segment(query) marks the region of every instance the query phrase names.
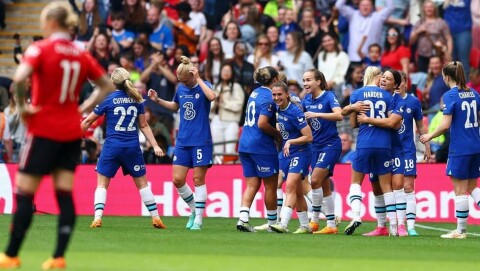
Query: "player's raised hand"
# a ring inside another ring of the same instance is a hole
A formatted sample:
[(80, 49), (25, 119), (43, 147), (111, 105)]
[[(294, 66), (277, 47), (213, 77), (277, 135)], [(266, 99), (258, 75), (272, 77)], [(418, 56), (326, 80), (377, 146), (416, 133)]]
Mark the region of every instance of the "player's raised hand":
[(149, 89), (147, 94), (150, 99), (154, 101), (156, 101), (158, 97), (157, 92), (154, 90), (153, 89)]

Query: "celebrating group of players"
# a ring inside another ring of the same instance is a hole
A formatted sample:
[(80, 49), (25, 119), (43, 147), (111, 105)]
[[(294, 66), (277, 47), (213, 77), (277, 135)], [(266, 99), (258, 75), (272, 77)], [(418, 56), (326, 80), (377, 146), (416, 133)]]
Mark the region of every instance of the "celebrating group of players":
[[(432, 134), (426, 134), (422, 125), (422, 115), (419, 101), (406, 93), (407, 76), (395, 70), (381, 71), (374, 67), (368, 67), (363, 78), (365, 86), (351, 94), (351, 104), (342, 109), (332, 92), (326, 91), (327, 85), (323, 74), (315, 69), (305, 71), (303, 78), (306, 95), (300, 104), (294, 101), (278, 71), (269, 65), (254, 72), (254, 78), (261, 86), (254, 90), (248, 99), (245, 122), (239, 145), (239, 152), (247, 187), (243, 194), (237, 229), (246, 232), (257, 231), (249, 223), (249, 209), (263, 180), (265, 188), (265, 201), (268, 223), (256, 229), (285, 233), (295, 207), (301, 225), (295, 233), (337, 234), (338, 230), (335, 222), (334, 203), (329, 179), (342, 150), (336, 123), (349, 114), (352, 125), (359, 126), (357, 145), (352, 165), (352, 183), (350, 189), (350, 204), (354, 215), (353, 219), (345, 229), (345, 234), (350, 235), (360, 226), (361, 184), (365, 174), (369, 174), (374, 193), (378, 227), (366, 236), (399, 235), (417, 235), (414, 228), (415, 212), (415, 197), (412, 184), (416, 174), (416, 165), (413, 124), (415, 120), (428, 156), (429, 152), (428, 141), (450, 129), (451, 140), (447, 174), (451, 177), (455, 190), (457, 229), (441, 237), (448, 238), (466, 238), (466, 223), (468, 215), (468, 194), (472, 195), (476, 203), (480, 203), (480, 190), (477, 186), (480, 164), (480, 138), (478, 126), (479, 95), (465, 86), (465, 77), (461, 63), (451, 61), (443, 69), (444, 80), (451, 89), (444, 96), (444, 117), (438, 128)], [(30, 46), (14, 77), (20, 110), (28, 128), (27, 142), (23, 150), (16, 180), (16, 193), (17, 208), (13, 218), (10, 239), (4, 254), (0, 255), (0, 268), (15, 268), (21, 265), (18, 253), (32, 219), (32, 205), (33, 197), (44, 175), (52, 174), (60, 212), (57, 243), (54, 255), (41, 265), (43, 269), (65, 268), (66, 264), (64, 256), (75, 222), (75, 214), (72, 196), (73, 177), (83, 131), (100, 115), (107, 115), (107, 139), (98, 163), (98, 185), (95, 194), (95, 218), (91, 226), (100, 227), (109, 182), (119, 168), (133, 177), (144, 203), (150, 211), (154, 228), (166, 228), (158, 215), (156, 204), (145, 177), (145, 166), (139, 150), (138, 128), (154, 147), (156, 155), (164, 155), (153, 138), (151, 130), (145, 121), (143, 100), (130, 81), (128, 72), (121, 68), (116, 69), (109, 80), (97, 63), (88, 53), (80, 52), (70, 41), (68, 26), (76, 25), (75, 16), (68, 5), (63, 2), (52, 2), (45, 7), (41, 15), (41, 27), (46, 39)], [(186, 228), (193, 230), (202, 230), (202, 218), (207, 198), (205, 175), (212, 162), (212, 142), (208, 118), (211, 102), (217, 97), (211, 85), (200, 78), (197, 70), (187, 57), (182, 57), (182, 62), (177, 69), (178, 87), (173, 101), (166, 101), (159, 98), (154, 90), (149, 90), (148, 97), (167, 109), (180, 112), (180, 124), (173, 161), (173, 177), (178, 193), (192, 210)], [(89, 78), (99, 87), (79, 109), (77, 103), (81, 85)], [(313, 218), (309, 222), (302, 181), (310, 174), (311, 178)], [(279, 174), (286, 183), (286, 200), (277, 223), (277, 185)], [(24, 81), (32, 75), (31, 103), (26, 105)], [(186, 181), (187, 172), (192, 168), (195, 196)], [(318, 218), (322, 210), (327, 219), (327, 226), (319, 231)], [(84, 112), (92, 112), (80, 125), (78, 121)], [(388, 230), (386, 224), (387, 216), (390, 222)], [(408, 231), (404, 226), (408, 219)]]

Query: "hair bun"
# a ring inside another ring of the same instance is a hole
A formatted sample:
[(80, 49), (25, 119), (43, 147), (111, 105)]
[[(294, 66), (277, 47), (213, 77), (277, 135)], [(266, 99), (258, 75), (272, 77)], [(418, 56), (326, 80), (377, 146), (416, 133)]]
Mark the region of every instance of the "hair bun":
[(180, 60), (182, 64), (186, 64), (187, 65), (191, 63), (189, 58), (185, 56), (181, 56), (181, 59)]

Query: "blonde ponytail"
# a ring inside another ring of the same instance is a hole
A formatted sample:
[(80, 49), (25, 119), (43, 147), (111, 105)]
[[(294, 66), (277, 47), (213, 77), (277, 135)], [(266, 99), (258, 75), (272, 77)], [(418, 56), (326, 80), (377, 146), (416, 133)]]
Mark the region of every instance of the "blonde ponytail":
[(139, 103), (143, 101), (143, 96), (139, 93), (130, 80), (130, 75), (128, 71), (125, 69), (120, 67), (115, 69), (111, 75), (111, 79), (117, 88), (117, 89), (125, 91), (129, 97)]

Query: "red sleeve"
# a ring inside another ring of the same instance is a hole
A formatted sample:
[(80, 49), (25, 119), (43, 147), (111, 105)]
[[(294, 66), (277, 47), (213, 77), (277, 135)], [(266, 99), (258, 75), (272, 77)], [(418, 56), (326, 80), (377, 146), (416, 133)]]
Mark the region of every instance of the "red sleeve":
[(36, 44), (33, 44), (28, 47), (23, 56), (22, 61), (23, 62), (28, 64), (33, 67), (34, 70), (36, 70), (40, 64), (41, 62), (42, 49)]
[(399, 58), (400, 60), (404, 58), (409, 58), (409, 60), (411, 56), (411, 52), (409, 47), (405, 46), (400, 46), (398, 50)]
[(87, 76), (89, 80), (95, 81), (101, 78), (105, 73), (105, 72), (102, 67), (97, 61), (97, 60), (92, 57), (90, 53), (86, 52), (85, 51), (86, 60), (87, 58), (88, 68), (88, 72)]

